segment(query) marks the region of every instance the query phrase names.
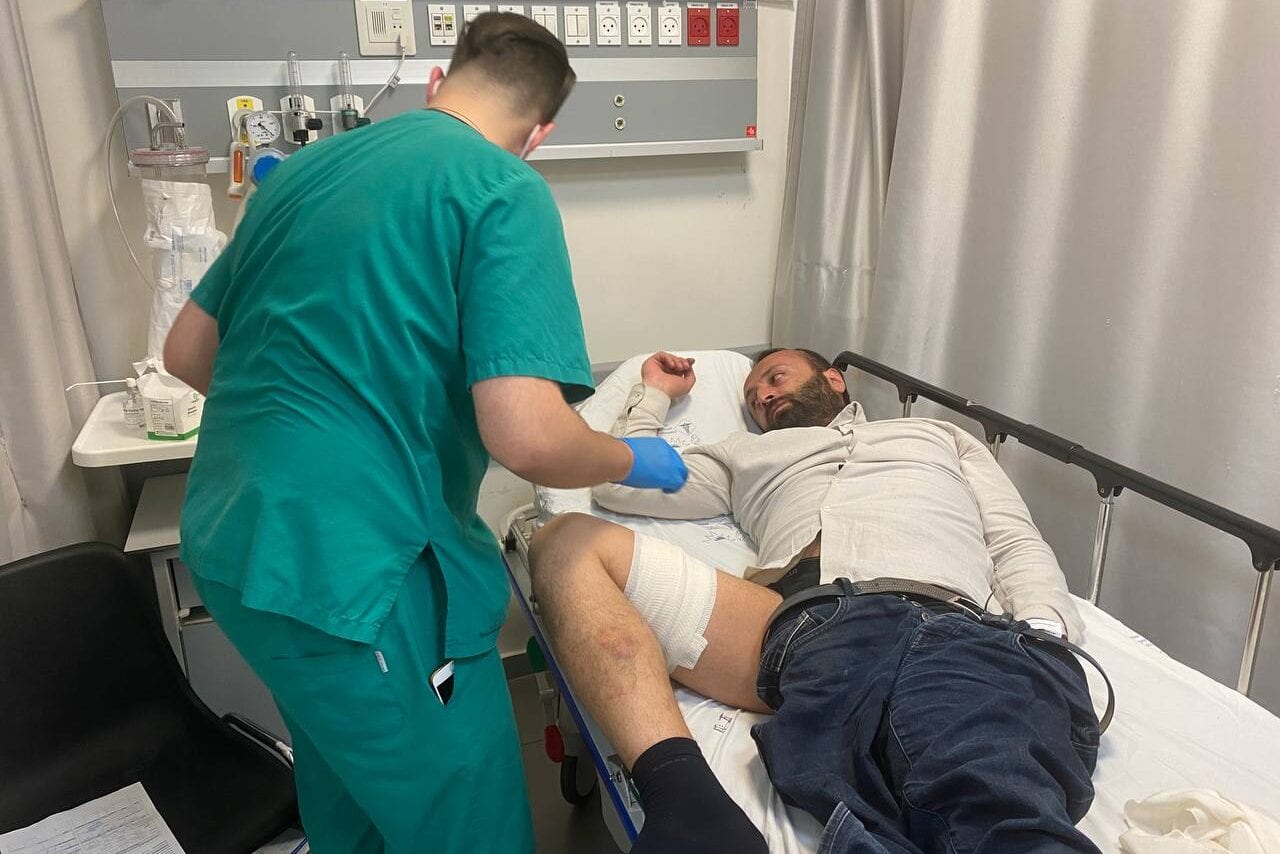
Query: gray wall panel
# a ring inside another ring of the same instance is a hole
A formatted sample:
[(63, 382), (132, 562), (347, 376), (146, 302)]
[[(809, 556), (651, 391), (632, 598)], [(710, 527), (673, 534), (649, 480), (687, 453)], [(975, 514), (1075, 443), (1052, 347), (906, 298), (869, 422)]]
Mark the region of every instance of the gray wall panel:
[[(557, 119), (557, 128), (548, 144), (585, 144), (740, 138), (746, 136), (745, 116), (755, 117), (756, 80), (696, 81), (652, 83), (580, 83)], [(180, 98), (190, 144), (206, 146), (213, 157), (226, 157), (231, 134), (225, 104), (228, 91), (190, 88), (169, 90), (145, 90), (149, 95)], [(375, 121), (395, 113), (422, 107), (422, 87), (405, 85), (384, 99), (374, 110)], [(126, 136), (131, 146), (144, 145), (147, 137), (144, 110), (136, 109), (126, 115)], [(268, 108), (276, 109), (286, 90), (282, 88), (255, 88), (233, 93), (261, 97)], [(303, 92), (315, 98), (318, 109), (333, 90), (308, 86)], [(356, 92), (368, 100), (378, 87), (356, 87)], [(625, 117), (627, 124), (624, 131), (615, 129), (615, 117)], [(297, 147), (278, 140), (276, 146), (291, 154)], [(613, 97), (624, 94), (626, 106), (616, 109)], [(119, 90), (121, 100), (144, 90)], [(321, 138), (330, 134), (330, 117), (323, 116), (326, 126)]]
[[(291, 49), (305, 59), (327, 59), (345, 49), (353, 58), (358, 57), (354, 0), (101, 0), (112, 59), (250, 59), (283, 58)], [(727, 55), (756, 56), (757, 10), (754, 1), (741, 8), (741, 41), (738, 47), (661, 47), (631, 47), (599, 47), (568, 47), (570, 57)], [(452, 47), (431, 47), (427, 27), (427, 0), (413, 0), (418, 58), (449, 58)], [(594, 40), (595, 27), (595, 0), (542, 0), (542, 5), (590, 5)], [(564, 35), (562, 14), (559, 33)], [(464, 3), (455, 3), (460, 14)], [(653, 0), (655, 11), (661, 0)]]
[[(181, 99), (190, 143), (206, 146), (214, 157), (226, 156), (230, 133), (224, 102), (235, 95), (262, 97), (267, 109), (277, 110), (285, 89), (284, 57), (290, 49), (314, 63), (303, 72), (304, 90), (322, 111), (336, 93), (330, 65), (344, 49), (359, 66), (353, 0), (101, 0), (112, 60), (118, 63), (120, 99), (140, 93)], [(561, 114), (549, 146), (611, 143), (738, 139), (756, 122), (756, 3), (744, 2), (741, 9), (742, 38), (739, 47), (598, 47), (569, 49), (571, 60), (657, 60), (657, 64), (629, 62), (581, 65), (583, 76)], [(375, 121), (401, 111), (421, 108), (426, 62), (447, 60), (451, 47), (430, 48), (426, 20), (426, 0), (414, 1), (419, 61), (400, 88), (386, 96), (372, 114)], [(147, 145), (142, 109), (129, 111), (124, 128), (129, 147)], [(187, 84), (139, 83), (137, 79), (164, 81), (181, 73), (192, 79)], [(228, 68), (256, 85), (227, 85)], [(192, 65), (166, 66), (165, 62), (222, 62), (205, 70)], [(381, 83), (354, 87), (367, 102)], [(379, 82), (385, 66), (363, 66), (358, 77), (377, 71)], [(662, 59), (713, 61), (664, 65)], [(614, 98), (621, 93), (627, 100), (623, 108), (615, 107)], [(706, 79), (653, 80), (684, 75)], [(261, 68), (244, 66), (245, 60), (265, 63)], [(621, 132), (614, 125), (619, 116), (627, 121)], [(331, 117), (322, 115), (327, 127), (320, 135), (328, 135)], [(279, 147), (290, 153), (294, 146), (281, 142)]]

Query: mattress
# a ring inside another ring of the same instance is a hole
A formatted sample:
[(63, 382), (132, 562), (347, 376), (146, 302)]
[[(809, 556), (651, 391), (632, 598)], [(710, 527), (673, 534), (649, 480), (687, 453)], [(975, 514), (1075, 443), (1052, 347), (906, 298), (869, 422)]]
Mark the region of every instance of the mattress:
[[(1087, 627), (1087, 650), (1105, 666), (1116, 690), (1116, 715), (1102, 742), (1095, 776), (1096, 802), (1080, 826), (1104, 852), (1118, 851), (1118, 837), (1125, 828), (1123, 804), (1172, 788), (1213, 788), (1229, 798), (1270, 810), (1280, 803), (1280, 719), (1238, 693), (1171, 658), (1146, 639), (1098, 608), (1080, 599), (1077, 603)], [(730, 707), (678, 687), (676, 696), (690, 729), (726, 790), (761, 829), (773, 854), (805, 854), (816, 851), (821, 825), (806, 813), (784, 805), (768, 780), (749, 730), (762, 716)], [(751, 364), (743, 355), (724, 351), (681, 353), (694, 358), (698, 382), (692, 394), (671, 408), (663, 435), (677, 447), (718, 440), (737, 430), (752, 429), (742, 405), (741, 384)], [(755, 558), (753, 546), (729, 516), (689, 522), (619, 516), (592, 504), (588, 490), (537, 490), (538, 510), (546, 517), (569, 511), (587, 512), (670, 541), (720, 569), (740, 575)], [(584, 418), (596, 429), (608, 429), (621, 409), (629, 388), (638, 381), (642, 357), (635, 357), (616, 370), (581, 409)], [(1097, 674), (1086, 668), (1098, 712), (1105, 706), (1106, 690)]]

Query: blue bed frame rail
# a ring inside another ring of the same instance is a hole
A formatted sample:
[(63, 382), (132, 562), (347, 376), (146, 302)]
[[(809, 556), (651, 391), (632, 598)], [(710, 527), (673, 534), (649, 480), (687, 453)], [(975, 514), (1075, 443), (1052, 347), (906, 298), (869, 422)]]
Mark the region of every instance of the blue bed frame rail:
[(1089, 587), (1089, 600), (1096, 605), (1099, 601), (1115, 500), (1126, 488), (1177, 512), (1200, 521), (1241, 540), (1248, 548), (1258, 574), (1236, 689), (1247, 696), (1251, 688), (1260, 637), (1273, 578), (1280, 565), (1280, 530), (1276, 529), (1156, 479), (1084, 448), (1081, 444), (1020, 421), (859, 354), (844, 351), (835, 359), (835, 367), (843, 372), (851, 367), (895, 385), (905, 418), (911, 414), (912, 404), (921, 397), (980, 423), (992, 453), (998, 457), (1001, 444), (1008, 438), (1064, 463), (1085, 469), (1094, 477), (1100, 501)]

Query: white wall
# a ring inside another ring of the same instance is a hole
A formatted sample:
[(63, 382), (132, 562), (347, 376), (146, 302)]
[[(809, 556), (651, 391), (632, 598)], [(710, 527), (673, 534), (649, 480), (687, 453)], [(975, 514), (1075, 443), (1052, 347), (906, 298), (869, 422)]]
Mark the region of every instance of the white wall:
[[(551, 183), (564, 217), (592, 361), (618, 361), (644, 349), (748, 346), (767, 342), (785, 163), (793, 12), (791, 0), (766, 0), (761, 6), (759, 128), (766, 150), (749, 154), (544, 163), (538, 167)], [(20, 0), (65, 230), (95, 366), (102, 377), (120, 376), (145, 349), (149, 295), (134, 271), (121, 244), (106, 201), (100, 145), (105, 125), (116, 106), (98, 0)], [(142, 219), (138, 182), (119, 175), (116, 185), (127, 230), (136, 242)], [(234, 213), (214, 178), (219, 226), (228, 230)], [(118, 144), (116, 166), (125, 163)]]
[(794, 4), (765, 1), (760, 7), (758, 124), (765, 150), (741, 155), (708, 155), (640, 159), (628, 161), (545, 162), (538, 166), (553, 188), (564, 218), (590, 355), (595, 362), (620, 361), (641, 351), (662, 348), (708, 349), (768, 343), (785, 171)]

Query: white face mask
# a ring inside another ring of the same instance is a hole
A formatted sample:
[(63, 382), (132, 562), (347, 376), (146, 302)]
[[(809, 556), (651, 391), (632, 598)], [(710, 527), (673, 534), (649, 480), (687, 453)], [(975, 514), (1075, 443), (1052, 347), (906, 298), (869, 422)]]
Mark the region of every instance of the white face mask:
[(534, 138), (542, 128), (542, 124), (536, 124), (531, 130), (518, 156), (523, 160), (527, 159), (532, 150), (534, 142)]

